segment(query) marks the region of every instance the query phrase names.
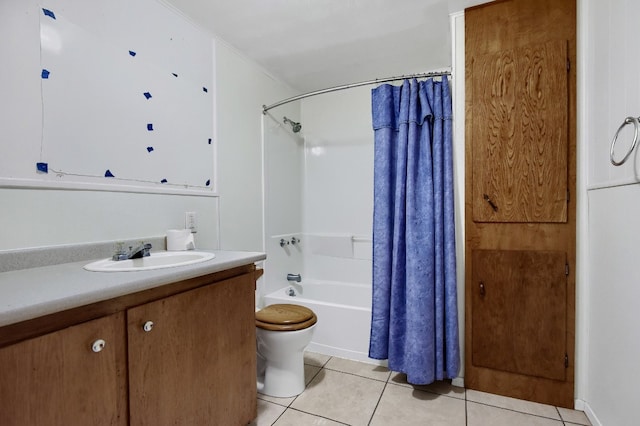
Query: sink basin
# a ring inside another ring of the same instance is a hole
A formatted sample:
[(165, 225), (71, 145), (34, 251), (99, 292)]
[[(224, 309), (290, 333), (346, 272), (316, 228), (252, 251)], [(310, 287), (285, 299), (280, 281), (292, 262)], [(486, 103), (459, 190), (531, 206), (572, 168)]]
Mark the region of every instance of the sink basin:
[(114, 261), (109, 258), (90, 263), (84, 266), (84, 270), (99, 272), (114, 272), (143, 271), (182, 266), (190, 265), (210, 260), (214, 258), (215, 254), (211, 253), (194, 251), (161, 251), (159, 252), (152, 252), (150, 256), (137, 259)]

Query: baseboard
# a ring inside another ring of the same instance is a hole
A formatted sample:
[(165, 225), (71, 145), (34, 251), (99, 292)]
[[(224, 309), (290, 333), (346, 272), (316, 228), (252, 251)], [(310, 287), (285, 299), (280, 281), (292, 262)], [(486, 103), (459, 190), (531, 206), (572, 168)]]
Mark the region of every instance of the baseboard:
[(457, 378), (453, 378), (451, 384), (454, 386), (464, 388), (464, 378), (462, 377), (455, 377)]
[(603, 425), (598, 418), (589, 405), (589, 404), (582, 400), (576, 398), (575, 403), (575, 409), (579, 411), (583, 411), (593, 426), (603, 426)]

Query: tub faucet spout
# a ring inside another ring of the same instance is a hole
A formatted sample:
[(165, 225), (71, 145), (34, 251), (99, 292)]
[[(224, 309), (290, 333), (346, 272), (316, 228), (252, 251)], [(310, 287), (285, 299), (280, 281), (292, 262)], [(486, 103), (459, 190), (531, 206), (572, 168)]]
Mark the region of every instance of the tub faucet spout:
[(290, 281), (301, 282), (301, 275), (299, 274), (294, 274), (288, 273), (287, 276), (287, 281)]

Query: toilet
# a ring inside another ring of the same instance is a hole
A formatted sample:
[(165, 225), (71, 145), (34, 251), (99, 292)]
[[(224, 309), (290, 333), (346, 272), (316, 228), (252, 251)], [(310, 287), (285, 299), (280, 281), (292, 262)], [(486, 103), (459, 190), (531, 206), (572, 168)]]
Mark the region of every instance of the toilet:
[(313, 311), (303, 306), (290, 304), (272, 304), (255, 313), (257, 348), (257, 381), (258, 391), (265, 395), (276, 397), (291, 397), (302, 393), (305, 387), (303, 351), (311, 340), (317, 319)]

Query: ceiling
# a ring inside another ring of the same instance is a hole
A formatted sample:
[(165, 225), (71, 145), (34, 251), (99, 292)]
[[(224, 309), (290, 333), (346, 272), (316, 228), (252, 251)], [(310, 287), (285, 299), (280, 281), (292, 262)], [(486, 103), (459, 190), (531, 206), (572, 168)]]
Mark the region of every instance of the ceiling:
[(449, 14), (488, 0), (175, 0), (165, 0), (202, 27), (208, 30), (263, 67), (273, 76), (300, 92), (307, 92), (344, 84), (412, 73), (438, 70), (451, 67), (451, 40), (449, 24)]

